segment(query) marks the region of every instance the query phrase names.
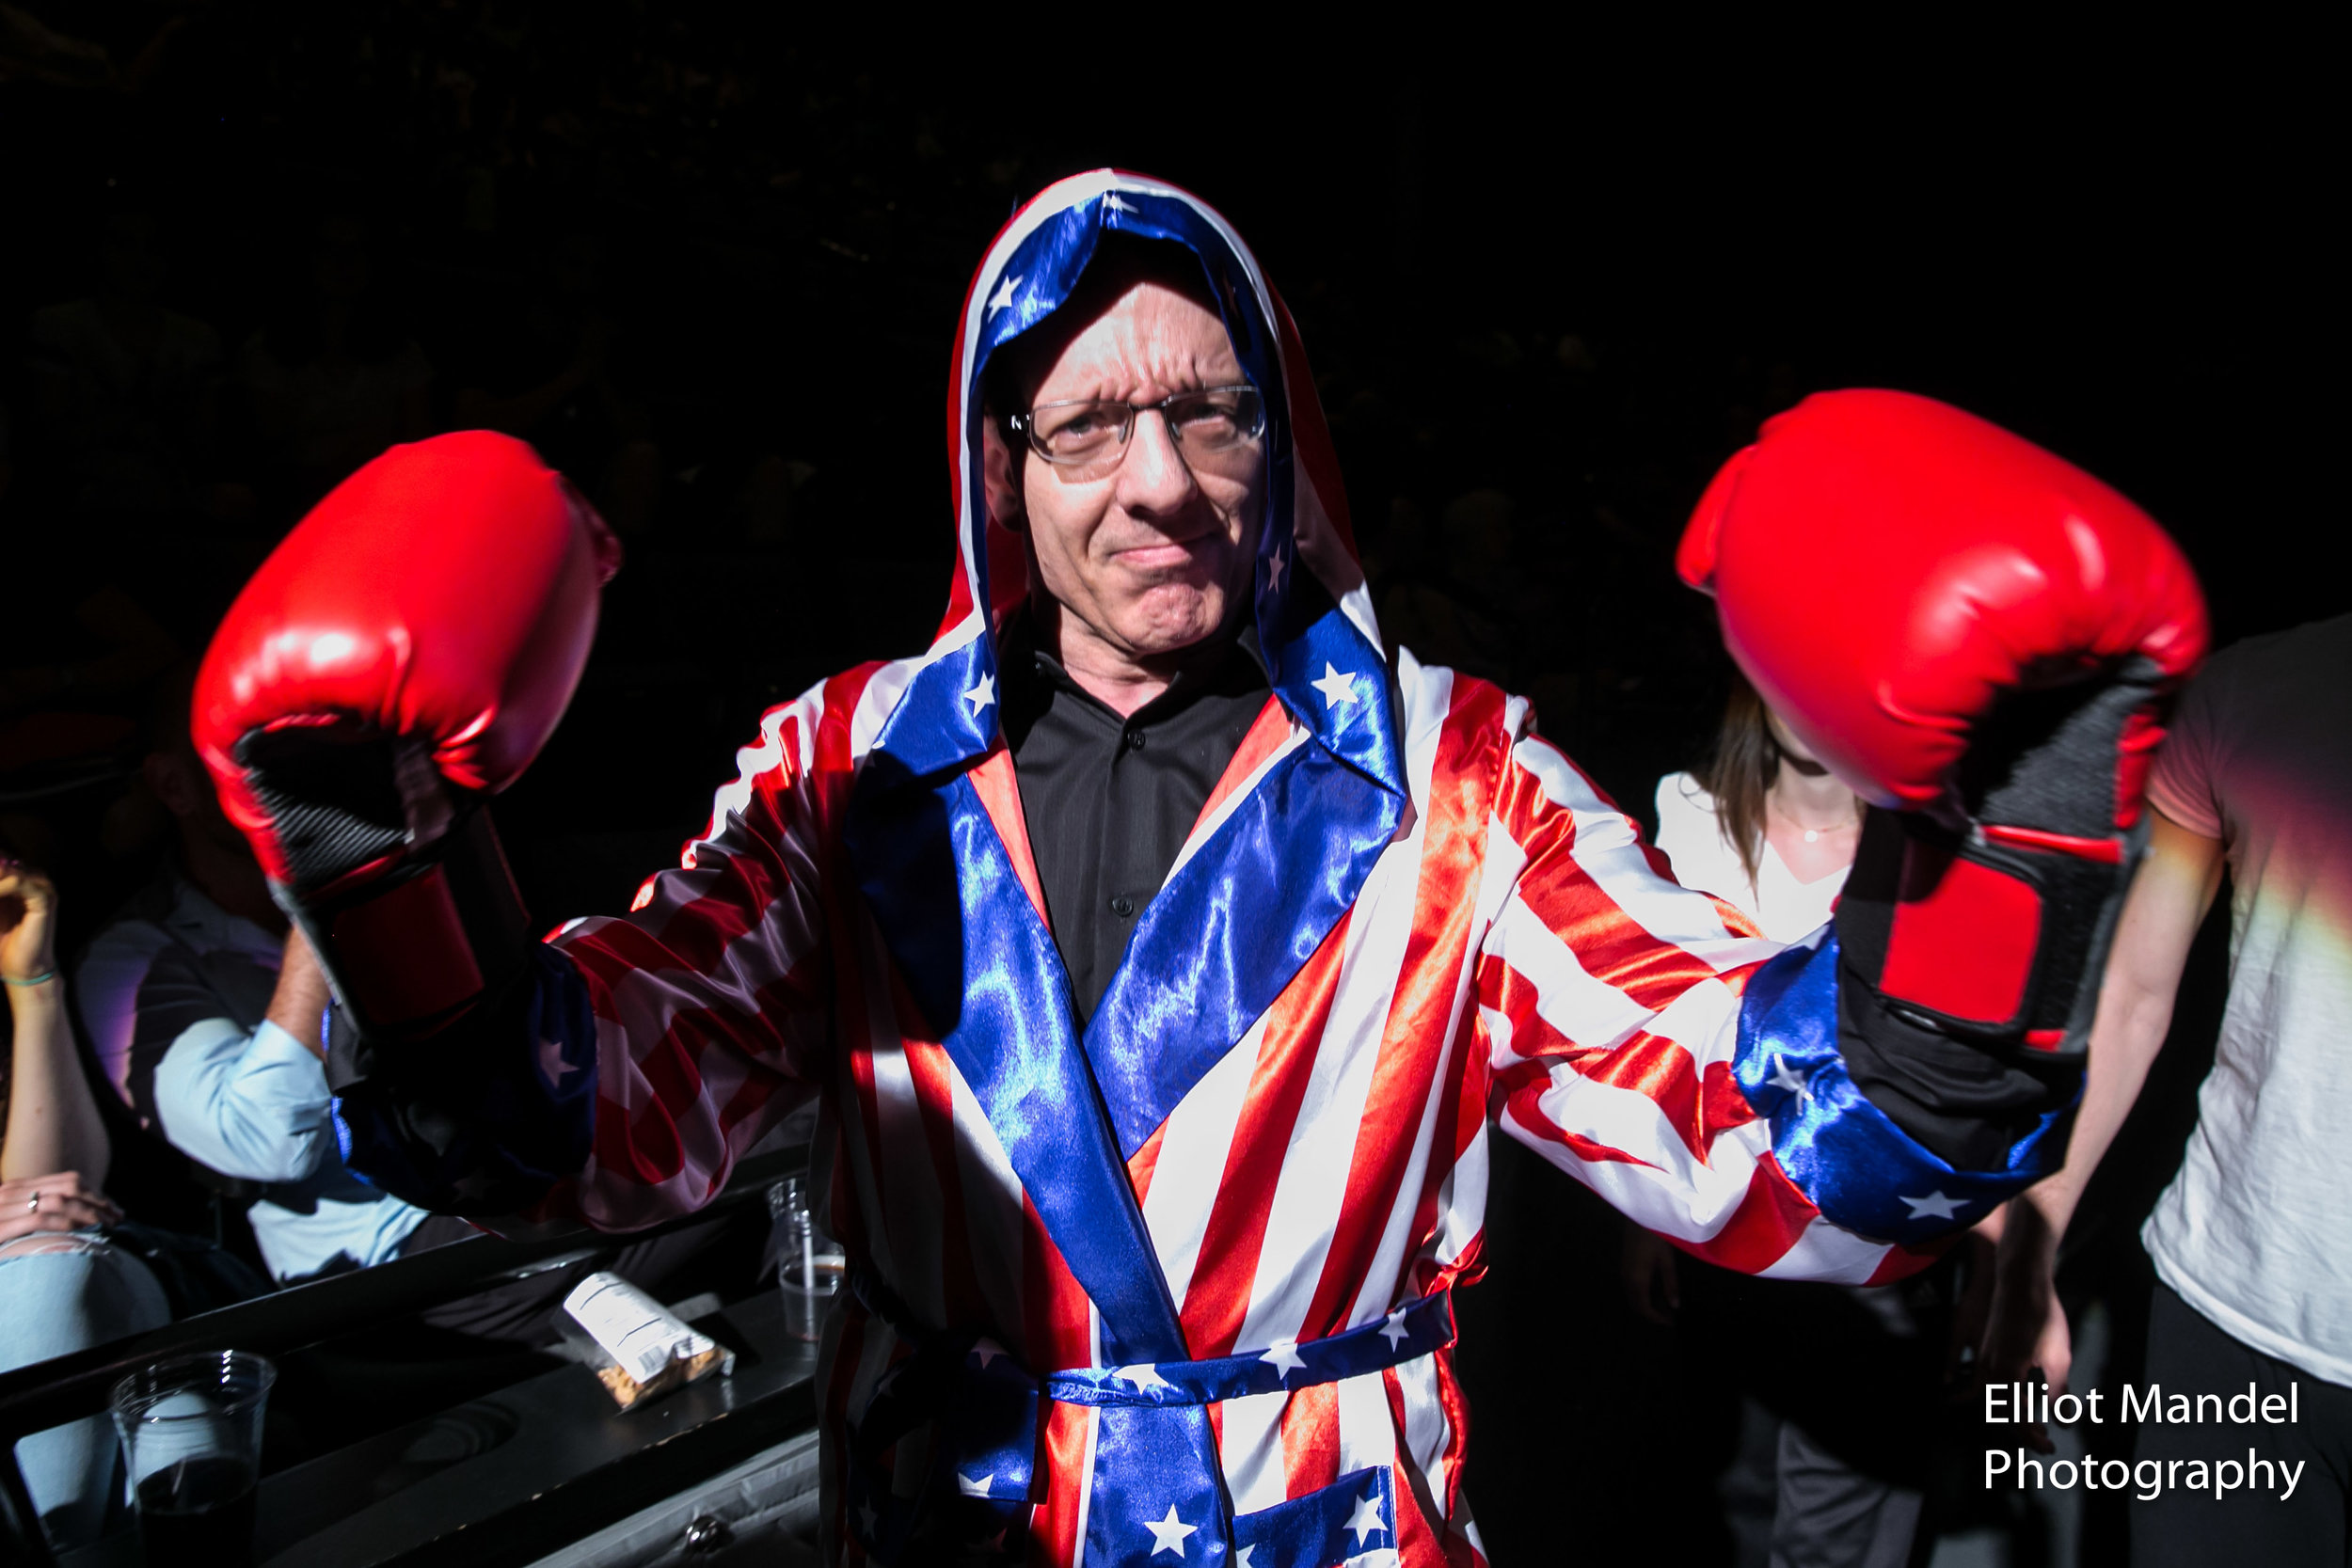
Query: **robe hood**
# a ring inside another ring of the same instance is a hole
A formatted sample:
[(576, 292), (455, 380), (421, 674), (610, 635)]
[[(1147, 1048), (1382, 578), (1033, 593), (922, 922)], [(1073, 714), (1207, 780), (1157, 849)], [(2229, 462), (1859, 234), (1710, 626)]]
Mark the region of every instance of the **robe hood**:
[(1221, 214), (1184, 189), (1136, 173), (1104, 168), (1056, 182), (1016, 212), (991, 244), (967, 290), (950, 362), (947, 431), (957, 556), (945, 615), (923, 657), (896, 667), (906, 684), (875, 744), (914, 776), (931, 774), (982, 758), (999, 738), (997, 628), (1030, 593), (1025, 542), (990, 517), (984, 482), (983, 384), (991, 357), (1067, 303), (1106, 231), (1181, 245), (1199, 260), (1238, 358), (1266, 404), (1267, 471), (1254, 569), (1252, 615), (1275, 689), (1290, 713), (1330, 753), (1400, 796), (1404, 787), (1382, 646), (1350, 530), (1332, 443), (1295, 325), (1251, 251)]

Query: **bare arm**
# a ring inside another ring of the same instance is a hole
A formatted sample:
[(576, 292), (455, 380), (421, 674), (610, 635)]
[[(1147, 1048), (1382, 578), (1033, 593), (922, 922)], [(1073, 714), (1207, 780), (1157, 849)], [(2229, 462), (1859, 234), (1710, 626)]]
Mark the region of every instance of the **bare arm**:
[(2086, 1186), (2133, 1107), (2170, 1024), (2178, 987), (2193, 940), (2216, 896), (2224, 864), (2222, 843), (2185, 829), (2152, 807), (2152, 842), (2124, 903), (2108, 959), (2090, 1038), (2085, 1091), (2063, 1169), (2015, 1199), (2001, 1243), (2001, 1282), (1985, 1349), (1989, 1378), (2013, 1377), (2037, 1365), (2055, 1387), (2063, 1386), (2071, 1358), (2062, 1319), (2049, 1310), (2056, 1251)]
[(330, 997), (327, 984), (314, 953), (298, 927), (289, 930), (278, 982), (266, 1018), (324, 1060), (325, 1053), (321, 1024)]
[(110, 1162), (110, 1143), (76, 1055), (53, 946), (56, 892), (45, 877), (12, 862), (0, 862), (0, 978), (5, 978), (13, 1026), (11, 1075), (5, 1136), (0, 1138), (0, 1181), (56, 1172), (78, 1172), (93, 1188), (102, 1185)]
[(2086, 1088), (2065, 1165), (2059, 1173), (2025, 1194), (2024, 1201), (2041, 1213), (2054, 1234), (2062, 1234), (2085, 1186), (2131, 1110), (2170, 1025), (2177, 990), (2192, 942), (2217, 894), (2224, 863), (2222, 843), (2185, 829), (2152, 807), (2152, 842), (2123, 908), (2106, 973), (2091, 1037)]

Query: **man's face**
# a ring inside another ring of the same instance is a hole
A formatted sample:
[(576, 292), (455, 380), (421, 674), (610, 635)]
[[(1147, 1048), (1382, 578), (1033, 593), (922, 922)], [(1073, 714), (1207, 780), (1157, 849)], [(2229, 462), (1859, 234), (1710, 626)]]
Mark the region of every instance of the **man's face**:
[[(1121, 463), (1102, 477), (1075, 478), (1022, 443), (1008, 455), (1020, 462), (1022, 500), (1042, 590), (1110, 651), (1134, 661), (1174, 653), (1216, 635), (1247, 594), (1262, 506), (1264, 467), (1262, 451), (1253, 446), (1245, 460), (1187, 465), (1161, 414), (1138, 413)], [(1210, 309), (1162, 285), (1141, 281), (1073, 339), (1031, 395), (1031, 407), (1081, 399), (1152, 404), (1184, 391), (1248, 383), (1220, 320)]]

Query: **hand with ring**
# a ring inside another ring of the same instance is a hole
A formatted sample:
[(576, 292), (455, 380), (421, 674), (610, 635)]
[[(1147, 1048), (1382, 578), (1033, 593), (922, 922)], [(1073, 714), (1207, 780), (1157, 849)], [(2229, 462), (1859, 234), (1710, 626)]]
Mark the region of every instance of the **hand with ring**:
[(0, 1247), (35, 1232), (64, 1232), (103, 1227), (122, 1219), (122, 1212), (111, 1199), (85, 1183), (79, 1173), (66, 1172), (0, 1182)]

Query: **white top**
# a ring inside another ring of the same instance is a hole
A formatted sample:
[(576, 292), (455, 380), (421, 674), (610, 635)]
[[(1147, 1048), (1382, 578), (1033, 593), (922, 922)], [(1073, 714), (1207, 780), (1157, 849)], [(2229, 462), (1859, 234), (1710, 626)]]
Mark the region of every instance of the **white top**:
[(1756, 879), (1750, 880), (1738, 855), (1722, 834), (1713, 797), (1686, 772), (1664, 775), (1657, 784), (1658, 847), (1669, 857), (1676, 879), (1685, 887), (1707, 892), (1734, 905), (1754, 919), (1764, 937), (1786, 943), (1803, 939), (1827, 922), (1847, 873), (1844, 867), (1810, 882), (1800, 881), (1768, 840), (1761, 847)]
[(2344, 1195), (2352, 1188), (2352, 1083), (2344, 1028), (2352, 1016), (2352, 615), (2236, 644), (2213, 659), (2186, 694), (2151, 777), (2150, 798), (2169, 818), (2224, 844), (2233, 889), (2231, 985), (2213, 1070), (2200, 1090), (2199, 1117), (2181, 1168), (2142, 1231), (2161, 1279), (2237, 1340), (2335, 1384), (2352, 1385), (2352, 1230), (2347, 1229)]

